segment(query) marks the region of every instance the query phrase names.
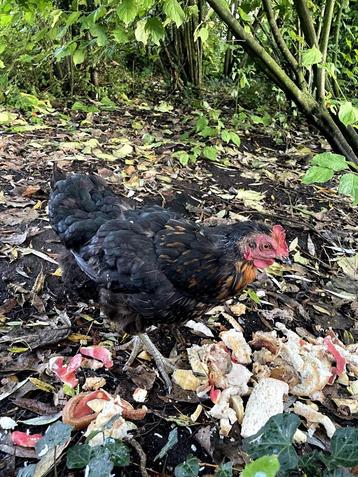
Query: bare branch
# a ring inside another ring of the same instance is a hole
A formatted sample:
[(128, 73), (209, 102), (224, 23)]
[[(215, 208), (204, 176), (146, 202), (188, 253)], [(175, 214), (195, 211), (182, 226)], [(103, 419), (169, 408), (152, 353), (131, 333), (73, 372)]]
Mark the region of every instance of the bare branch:
[[(323, 65), (326, 63), (327, 57), (327, 51), (333, 16), (335, 3), (335, 0), (327, 0), (323, 22), (321, 38), (320, 39), (320, 48), (322, 55), (322, 61)], [(324, 100), (325, 94), (326, 72), (323, 66), (318, 71), (318, 82), (317, 87), (318, 97), (321, 102), (325, 101)]]
[(307, 42), (310, 47), (318, 46), (317, 36), (315, 30), (314, 25), (311, 14), (306, 4), (305, 0), (294, 0), (297, 12), (300, 19), (301, 26)]
[(307, 88), (307, 85), (305, 81), (304, 76), (295, 57), (293, 56), (286, 43), (277, 24), (271, 1), (272, 0), (263, 0), (263, 4), (270, 27), (276, 42), (286, 60), (291, 67), (297, 79), (300, 86)]

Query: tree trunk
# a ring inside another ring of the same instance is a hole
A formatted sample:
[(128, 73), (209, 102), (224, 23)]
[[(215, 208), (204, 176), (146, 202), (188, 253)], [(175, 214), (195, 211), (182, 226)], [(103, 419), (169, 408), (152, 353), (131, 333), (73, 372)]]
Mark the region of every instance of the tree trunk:
[[(347, 158), (358, 165), (358, 160), (356, 144), (357, 133), (352, 129), (353, 133), (345, 128), (343, 124), (338, 125), (338, 121), (325, 106), (325, 104), (317, 101), (313, 95), (308, 89), (307, 85), (301, 75), (297, 75), (295, 79), (291, 79), (284, 69), (275, 60), (260, 44), (252, 34), (248, 33), (239, 22), (235, 18), (225, 4), (219, 0), (207, 0), (208, 3), (232, 32), (235, 37), (242, 41), (242, 46), (258, 64), (259, 68), (281, 88), (296, 104), (305, 114), (312, 123), (319, 127), (321, 131), (336, 152), (343, 154)], [(307, 21), (304, 27), (301, 21), (305, 33), (310, 39), (313, 45), (317, 45), (317, 37), (313, 26), (313, 22), (304, 0), (295, 0), (298, 10), (298, 14)], [(286, 52), (281, 52), (294, 70), (297, 66)], [(346, 130), (347, 134), (342, 133), (342, 128)], [(331, 12), (329, 17), (328, 22), (331, 20)], [(354, 137), (349, 137), (352, 133)]]

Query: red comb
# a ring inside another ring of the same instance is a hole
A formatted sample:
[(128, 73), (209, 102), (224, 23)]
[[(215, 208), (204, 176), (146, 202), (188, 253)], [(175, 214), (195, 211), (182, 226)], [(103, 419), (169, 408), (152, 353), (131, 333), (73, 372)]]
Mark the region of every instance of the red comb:
[(274, 225), (272, 229), (272, 235), (274, 239), (278, 242), (278, 248), (280, 252), (283, 256), (287, 256), (289, 251), (288, 246), (286, 242), (286, 234), (284, 228), (280, 225)]

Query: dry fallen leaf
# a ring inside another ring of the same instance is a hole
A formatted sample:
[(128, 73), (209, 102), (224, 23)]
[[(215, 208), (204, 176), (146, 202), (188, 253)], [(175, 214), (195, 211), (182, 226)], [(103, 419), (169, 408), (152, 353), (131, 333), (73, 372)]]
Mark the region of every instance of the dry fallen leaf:
[(349, 257), (343, 257), (336, 261), (341, 268), (343, 272), (351, 278), (355, 280), (358, 280), (358, 253), (354, 255)]

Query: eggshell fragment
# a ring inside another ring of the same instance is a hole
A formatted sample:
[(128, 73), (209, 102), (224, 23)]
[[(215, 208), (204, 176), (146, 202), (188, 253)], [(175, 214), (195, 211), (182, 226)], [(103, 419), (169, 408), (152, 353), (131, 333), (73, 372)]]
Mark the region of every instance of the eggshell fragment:
[(241, 429), (241, 433), (242, 437), (248, 437), (257, 433), (266, 423), (270, 417), (283, 412), (283, 396), (289, 392), (289, 386), (282, 381), (271, 378), (264, 378), (254, 388), (247, 403)]

